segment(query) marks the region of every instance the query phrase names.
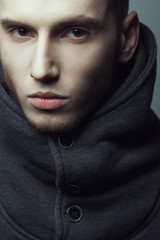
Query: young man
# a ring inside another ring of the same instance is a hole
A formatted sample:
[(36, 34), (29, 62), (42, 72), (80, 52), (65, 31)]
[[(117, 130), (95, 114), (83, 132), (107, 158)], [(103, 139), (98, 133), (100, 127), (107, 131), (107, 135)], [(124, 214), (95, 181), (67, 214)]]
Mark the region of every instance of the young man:
[(149, 29), (139, 23), (136, 12), (128, 13), (128, 0), (123, 0), (15, 0), (0, 0), (0, 52), (1, 64), (0, 111), (0, 240), (130, 240), (159, 240), (160, 234), (159, 224), (160, 220), (159, 203), (160, 181), (160, 124), (158, 119), (150, 109), (153, 87), (155, 78), (156, 46), (154, 38)]

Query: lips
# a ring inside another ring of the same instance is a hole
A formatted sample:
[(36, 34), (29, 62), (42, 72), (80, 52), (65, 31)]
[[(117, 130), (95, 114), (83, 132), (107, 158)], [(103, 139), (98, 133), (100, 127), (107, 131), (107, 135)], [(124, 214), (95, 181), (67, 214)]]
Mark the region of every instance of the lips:
[(60, 108), (65, 105), (69, 102), (69, 99), (66, 97), (50, 92), (42, 93), (44, 92), (38, 92), (28, 96), (29, 98), (30, 103), (35, 107), (42, 110), (54, 110)]

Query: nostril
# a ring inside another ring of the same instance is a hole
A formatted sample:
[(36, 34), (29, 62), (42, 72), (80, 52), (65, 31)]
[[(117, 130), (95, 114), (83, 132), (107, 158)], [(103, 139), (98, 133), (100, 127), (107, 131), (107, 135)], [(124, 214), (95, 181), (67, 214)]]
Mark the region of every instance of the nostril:
[(42, 82), (46, 84), (50, 84), (58, 80), (59, 78), (60, 77), (52, 76), (47, 76), (43, 79), (41, 79)]
[(60, 75), (58, 74), (60, 73), (56, 74), (49, 74), (42, 76), (34, 76), (31, 72), (30, 76), (32, 76), (30, 77), (37, 81), (40, 81), (48, 84), (58, 80)]
[(30, 77), (33, 78), (32, 72), (31, 74), (30, 72)]

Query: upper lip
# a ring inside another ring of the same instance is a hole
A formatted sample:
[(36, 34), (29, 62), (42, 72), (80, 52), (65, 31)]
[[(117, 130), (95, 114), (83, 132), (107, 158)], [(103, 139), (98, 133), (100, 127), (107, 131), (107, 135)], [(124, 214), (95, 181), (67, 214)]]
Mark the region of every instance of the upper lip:
[(52, 92), (44, 92), (38, 91), (40, 92), (37, 92), (28, 96), (31, 98), (46, 98), (47, 99), (48, 98), (49, 99), (51, 98), (56, 99), (54, 98), (59, 99), (64, 99), (67, 97), (60, 95), (56, 94)]

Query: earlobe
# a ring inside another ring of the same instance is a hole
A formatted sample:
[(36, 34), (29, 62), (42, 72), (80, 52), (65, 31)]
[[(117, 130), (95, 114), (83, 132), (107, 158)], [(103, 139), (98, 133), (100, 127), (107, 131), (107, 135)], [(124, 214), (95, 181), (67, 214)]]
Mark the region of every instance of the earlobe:
[(138, 44), (139, 37), (140, 25), (138, 17), (136, 12), (132, 12), (127, 16), (126, 17), (123, 22), (121, 34), (120, 41), (120, 47), (119, 62), (126, 62), (130, 60), (134, 54)]

